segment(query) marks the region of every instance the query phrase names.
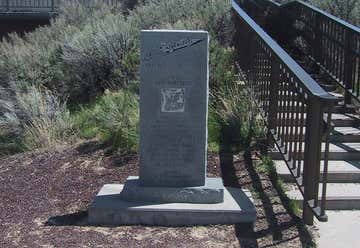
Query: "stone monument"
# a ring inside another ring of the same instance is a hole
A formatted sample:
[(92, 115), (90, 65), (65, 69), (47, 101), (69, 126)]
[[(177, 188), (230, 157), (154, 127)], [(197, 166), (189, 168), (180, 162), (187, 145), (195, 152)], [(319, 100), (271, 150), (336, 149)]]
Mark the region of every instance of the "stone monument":
[(141, 72), (140, 95), (140, 166), (139, 177), (129, 177), (124, 185), (105, 185), (89, 208), (89, 220), (91, 224), (104, 225), (139, 224), (172, 226), (200, 224), (250, 223), (254, 221), (256, 215), (254, 207), (249, 198), (249, 192), (245, 192), (239, 189), (225, 189), (221, 178), (206, 178), (207, 150), (207, 128), (209, 77), (209, 56), (208, 51), (209, 37), (207, 32), (203, 31), (149, 30), (143, 30), (141, 34)]

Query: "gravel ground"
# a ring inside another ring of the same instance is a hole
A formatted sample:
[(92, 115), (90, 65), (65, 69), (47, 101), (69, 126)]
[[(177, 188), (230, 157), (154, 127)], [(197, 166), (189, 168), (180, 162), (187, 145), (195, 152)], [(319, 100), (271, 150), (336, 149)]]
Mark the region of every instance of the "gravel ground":
[(242, 187), (257, 191), (255, 201), (257, 212), (257, 220), (253, 231), (238, 225), (220, 225), (170, 228), (162, 227), (126, 226), (113, 228), (93, 227), (87, 225), (87, 207), (102, 185), (106, 183), (124, 183), (128, 175), (138, 175), (138, 161), (137, 154), (107, 155), (107, 148), (95, 142), (90, 142), (79, 146), (65, 149), (55, 152), (43, 152), (20, 154), (0, 159), (0, 248), (21, 247), (308, 247), (312, 239), (312, 235), (297, 216), (290, 214), (286, 202), (279, 197), (267, 175), (257, 173), (250, 161), (246, 163), (242, 156), (234, 156), (233, 164), (229, 155), (208, 154), (208, 176), (223, 176), (225, 186)]

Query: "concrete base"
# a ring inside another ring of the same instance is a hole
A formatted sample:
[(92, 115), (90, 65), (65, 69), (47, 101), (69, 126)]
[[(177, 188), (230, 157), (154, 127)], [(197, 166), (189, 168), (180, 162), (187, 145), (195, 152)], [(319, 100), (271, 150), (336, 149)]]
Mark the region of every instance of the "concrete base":
[(335, 248), (354, 247), (358, 247), (359, 238), (360, 220), (360, 211), (356, 210), (357, 211), (325, 211), (329, 218), (328, 222), (320, 222), (315, 219), (315, 224), (318, 230), (318, 234), (315, 238), (318, 248)]
[(121, 193), (120, 196), (122, 200), (132, 202), (147, 202), (170, 203), (201, 203), (199, 204), (208, 203), (218, 203), (223, 202), (224, 198), (224, 188), (223, 183), (221, 178), (206, 178), (205, 186), (189, 187), (154, 187), (142, 186), (140, 183), (139, 177), (131, 176), (127, 180)]
[(256, 211), (249, 191), (236, 188), (224, 188), (224, 202), (213, 204), (168, 203), (159, 204), (142, 202), (130, 202), (121, 200), (120, 193), (123, 189), (123, 185), (117, 184), (108, 184), (103, 186), (93, 202), (89, 208), (89, 221), (91, 225), (106, 226), (135, 225), (168, 226), (181, 226), (198, 225), (221, 224), (230, 224), (241, 223), (252, 224), (256, 219)]

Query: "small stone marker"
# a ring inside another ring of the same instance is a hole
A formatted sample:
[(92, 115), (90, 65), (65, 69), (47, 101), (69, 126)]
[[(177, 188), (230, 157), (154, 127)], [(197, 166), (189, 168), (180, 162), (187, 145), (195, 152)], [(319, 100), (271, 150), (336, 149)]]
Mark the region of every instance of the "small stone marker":
[(141, 32), (141, 72), (140, 95), (140, 177), (129, 177), (125, 185), (114, 184), (104, 186), (99, 193), (89, 209), (89, 223), (97, 225), (139, 224), (172, 226), (202, 224), (212, 224), (253, 223), (257, 216), (249, 192), (244, 192), (240, 189), (225, 189), (221, 178), (206, 178), (208, 95), (209, 62), (208, 47), (209, 42), (208, 33), (204, 31), (146, 30)]

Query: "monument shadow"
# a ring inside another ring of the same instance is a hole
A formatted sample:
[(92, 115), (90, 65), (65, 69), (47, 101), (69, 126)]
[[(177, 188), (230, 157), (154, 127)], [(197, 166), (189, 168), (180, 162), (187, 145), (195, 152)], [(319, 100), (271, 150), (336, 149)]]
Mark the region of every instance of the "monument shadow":
[[(244, 151), (240, 151), (236, 149), (236, 145), (230, 133), (223, 130), (221, 136), (219, 154), (221, 171), (224, 184), (227, 187), (241, 188), (245, 185), (241, 181), (242, 178), (247, 177), (247, 175), (237, 176), (236, 163), (243, 163), (251, 180), (251, 185), (258, 194), (261, 205), (256, 205), (257, 209), (262, 206), (264, 210), (265, 216), (257, 218), (257, 222), (265, 218), (268, 225), (268, 228), (257, 231), (256, 228), (256, 221), (252, 227), (252, 225), (244, 224), (236, 224), (235, 229), (238, 240), (241, 247), (260, 247), (257, 240), (271, 234), (274, 244), (272, 245), (260, 246), (263, 247), (268, 247), (277, 245), (299, 237), (303, 247), (309, 247), (309, 243), (312, 239), (311, 235), (305, 227), (302, 221), (302, 219), (294, 214), (291, 209), (289, 199), (284, 196), (276, 184), (270, 178), (271, 186), (275, 188), (276, 192), (280, 199), (281, 203), (277, 203), (283, 205), (286, 211), (275, 213), (273, 207), (276, 203), (272, 203), (269, 195), (266, 191), (268, 187), (263, 187), (260, 176), (255, 169), (251, 154), (252, 147)], [(299, 234), (289, 239), (284, 239), (282, 232), (295, 226)], [(285, 214), (290, 215), (290, 221), (279, 223), (276, 217)], [(234, 155), (240, 154), (243, 160), (234, 161)]]

